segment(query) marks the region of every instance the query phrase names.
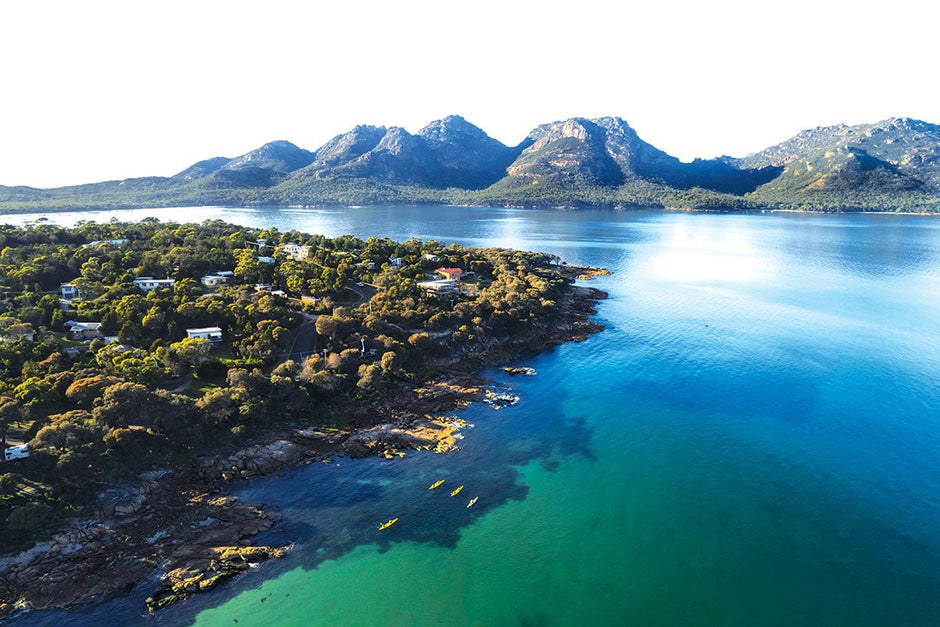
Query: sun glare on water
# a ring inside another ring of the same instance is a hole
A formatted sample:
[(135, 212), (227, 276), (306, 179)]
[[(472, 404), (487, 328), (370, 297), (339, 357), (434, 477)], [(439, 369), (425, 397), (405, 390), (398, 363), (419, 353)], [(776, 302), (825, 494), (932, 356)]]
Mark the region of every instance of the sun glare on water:
[(698, 230), (679, 225), (663, 243), (660, 252), (650, 258), (644, 270), (649, 277), (665, 281), (696, 283), (753, 282), (770, 275), (772, 260), (751, 241), (745, 229), (712, 229)]

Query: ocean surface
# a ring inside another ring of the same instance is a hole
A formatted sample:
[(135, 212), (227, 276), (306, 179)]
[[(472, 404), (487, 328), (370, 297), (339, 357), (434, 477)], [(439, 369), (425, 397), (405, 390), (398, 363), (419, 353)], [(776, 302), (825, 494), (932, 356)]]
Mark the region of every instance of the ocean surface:
[[(147, 617), (142, 603), (153, 583), (92, 609), (28, 614), (23, 624), (294, 625), (939, 625), (940, 609), (940, 219), (914, 216), (727, 215), (593, 210), (572, 212), (476, 208), (422, 207), (319, 210), (199, 208), (45, 214), (53, 221), (157, 218), (182, 221), (218, 218), (241, 224), (340, 235), (406, 237), (547, 251), (571, 263), (605, 266), (614, 273), (592, 283), (610, 293), (595, 317), (607, 330), (586, 340), (512, 362), (537, 369), (536, 377), (510, 377), (496, 368), (485, 373), (522, 397), (518, 405), (500, 411), (474, 405), (461, 415), (472, 424), (452, 454), (411, 453), (401, 461), (337, 459), (234, 486), (240, 498), (264, 503), (283, 523), (260, 540), (293, 545), (288, 557), (263, 564), (220, 588)], [(399, 522), (383, 533), (376, 526), (396, 516)], [(40, 217), (17, 214), (6, 219), (19, 223)], [(447, 481), (439, 491), (426, 489), (439, 478)], [(456, 499), (448, 491), (465, 485)]]

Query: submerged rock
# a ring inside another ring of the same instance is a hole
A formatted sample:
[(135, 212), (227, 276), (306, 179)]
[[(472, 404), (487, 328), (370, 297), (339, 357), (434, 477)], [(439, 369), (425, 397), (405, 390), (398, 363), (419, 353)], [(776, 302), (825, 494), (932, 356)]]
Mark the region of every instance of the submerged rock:
[(518, 395), (505, 392), (499, 392), (487, 391), (484, 396), (483, 401), (494, 409), (500, 409), (512, 406), (518, 403), (520, 399)]

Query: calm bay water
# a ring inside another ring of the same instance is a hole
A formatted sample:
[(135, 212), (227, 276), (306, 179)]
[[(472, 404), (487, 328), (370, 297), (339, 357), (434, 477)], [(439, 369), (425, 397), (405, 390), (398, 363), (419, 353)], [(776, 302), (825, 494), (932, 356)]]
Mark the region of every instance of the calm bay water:
[[(109, 218), (183, 220), (218, 218), (247, 225), (325, 233), (429, 238), (472, 245), (494, 245), (552, 252), (569, 262), (605, 266), (615, 273), (593, 283), (611, 294), (596, 316), (608, 329), (588, 340), (515, 362), (537, 368), (539, 376), (510, 378), (496, 369), (487, 374), (523, 397), (517, 406), (499, 411), (476, 405), (461, 414), (473, 424), (453, 455), (411, 454), (401, 461), (338, 459), (240, 485), (239, 496), (264, 503), (284, 521), (265, 541), (295, 544), (288, 557), (263, 565), (212, 594), (198, 596), (149, 618), (141, 611), (147, 586), (91, 610), (31, 614), (25, 623), (256, 625), (326, 624), (333, 625), (940, 625), (940, 220), (911, 216), (714, 215), (599, 211), (566, 212), (426, 207), (320, 210), (195, 208), (47, 215), (56, 222)], [(375, 531), (380, 521), (401, 518), (388, 532)], [(426, 490), (437, 478), (448, 481), (440, 491)], [(442, 490), (465, 484), (459, 499)], [(38, 216), (8, 216), (18, 223)]]

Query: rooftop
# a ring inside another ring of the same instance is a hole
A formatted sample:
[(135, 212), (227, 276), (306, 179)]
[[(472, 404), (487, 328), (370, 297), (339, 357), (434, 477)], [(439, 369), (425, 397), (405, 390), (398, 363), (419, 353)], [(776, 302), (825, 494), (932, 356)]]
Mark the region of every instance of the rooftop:
[(204, 328), (187, 328), (186, 331), (188, 333), (221, 333), (222, 331), (220, 327), (206, 327)]

